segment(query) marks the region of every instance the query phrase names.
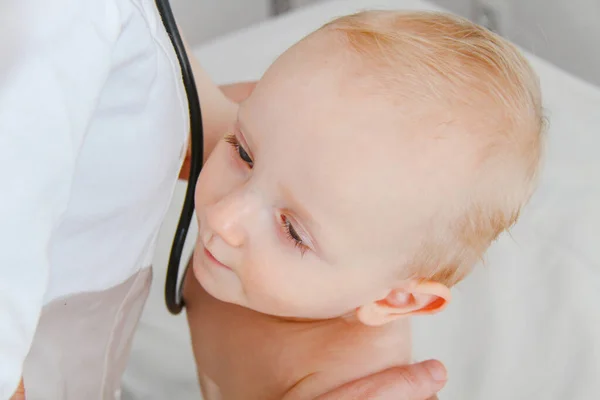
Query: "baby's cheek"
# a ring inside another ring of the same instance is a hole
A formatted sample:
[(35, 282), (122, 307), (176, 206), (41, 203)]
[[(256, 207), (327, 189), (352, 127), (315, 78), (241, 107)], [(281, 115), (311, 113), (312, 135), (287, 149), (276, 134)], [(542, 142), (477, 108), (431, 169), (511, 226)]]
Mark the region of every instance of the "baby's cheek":
[(266, 261), (257, 261), (245, 266), (242, 277), (242, 284), (250, 307), (261, 312), (274, 315), (287, 316), (294, 315), (299, 311), (294, 289), (290, 287), (290, 283), (294, 282), (293, 278), (285, 273), (285, 267)]

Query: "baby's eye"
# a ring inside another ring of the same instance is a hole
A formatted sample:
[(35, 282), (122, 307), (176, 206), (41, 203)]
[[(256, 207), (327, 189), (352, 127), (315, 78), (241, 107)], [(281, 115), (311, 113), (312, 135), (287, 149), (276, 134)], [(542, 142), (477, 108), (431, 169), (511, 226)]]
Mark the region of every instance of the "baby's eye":
[(285, 215), (281, 215), (281, 223), (287, 237), (293, 242), (295, 246), (299, 248), (302, 255), (309, 249), (304, 243), (304, 242), (293, 226), (289, 220)]
[(253, 161), (252, 159), (247, 152), (241, 145), (239, 141), (235, 135), (231, 134), (230, 134), (225, 137), (226, 141), (233, 146), (241, 160), (245, 162), (250, 168), (253, 168)]

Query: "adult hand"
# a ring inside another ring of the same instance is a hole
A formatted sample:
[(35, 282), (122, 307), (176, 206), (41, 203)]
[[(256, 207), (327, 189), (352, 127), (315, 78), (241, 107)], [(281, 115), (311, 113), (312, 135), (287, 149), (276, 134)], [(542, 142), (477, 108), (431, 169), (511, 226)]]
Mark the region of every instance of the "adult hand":
[(17, 390), (14, 395), (9, 399), (11, 400), (26, 400), (25, 396), (25, 392), (23, 382), (23, 380), (22, 379)]
[(446, 382), (447, 376), (445, 368), (439, 361), (431, 360), (407, 366), (391, 368), (346, 384), (325, 395), (319, 396), (316, 400), (433, 400), (437, 399), (436, 394), (442, 389)]

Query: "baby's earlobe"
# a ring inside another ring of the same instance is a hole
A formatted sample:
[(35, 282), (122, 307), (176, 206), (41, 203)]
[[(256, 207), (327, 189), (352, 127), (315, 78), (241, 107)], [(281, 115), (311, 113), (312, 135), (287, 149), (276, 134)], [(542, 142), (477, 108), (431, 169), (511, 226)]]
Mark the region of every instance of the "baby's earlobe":
[(374, 302), (362, 306), (357, 309), (356, 314), (357, 319), (363, 324), (369, 326), (380, 326), (390, 322), (398, 318), (399, 317), (388, 311), (385, 306), (382, 305), (378, 302)]

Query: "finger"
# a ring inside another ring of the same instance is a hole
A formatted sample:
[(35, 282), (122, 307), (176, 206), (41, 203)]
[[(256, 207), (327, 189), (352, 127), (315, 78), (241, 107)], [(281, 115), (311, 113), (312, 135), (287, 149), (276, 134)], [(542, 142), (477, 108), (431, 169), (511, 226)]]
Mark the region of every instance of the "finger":
[(412, 365), (391, 368), (346, 384), (331, 392), (317, 398), (316, 400), (358, 400), (366, 399), (389, 400), (426, 400), (437, 394), (446, 383), (446, 371), (444, 366), (438, 361), (431, 360)]
[(17, 390), (13, 396), (10, 400), (25, 400), (25, 391), (23, 381), (22, 379)]
[(381, 397), (376, 397), (381, 400), (425, 400), (427, 399), (434, 400), (438, 399), (436, 395), (445, 385), (447, 380), (447, 373), (445, 367), (439, 361), (433, 360), (429, 360), (420, 363), (403, 367), (399, 367), (384, 371), (390, 374), (388, 386), (383, 389)]

